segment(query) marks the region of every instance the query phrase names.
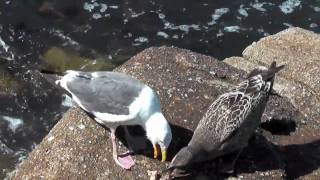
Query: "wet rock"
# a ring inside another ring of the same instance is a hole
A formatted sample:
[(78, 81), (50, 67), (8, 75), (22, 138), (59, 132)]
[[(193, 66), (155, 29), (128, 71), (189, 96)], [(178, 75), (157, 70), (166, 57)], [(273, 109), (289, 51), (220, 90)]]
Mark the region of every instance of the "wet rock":
[(42, 0), (38, 7), (38, 12), (43, 15), (48, 17), (55, 18), (64, 18), (68, 17), (69, 18), (79, 15), (80, 11), (81, 13), (82, 8), (81, 4), (85, 1), (81, 0), (71, 0), (63, 0), (65, 1), (57, 0), (53, 0), (55, 1), (49, 0)]
[(0, 63), (0, 96), (3, 96), (8, 95), (17, 91), (18, 91), (19, 87), (19, 83), (14, 79), (13, 75), (8, 72), (4, 65)]
[[(198, 122), (208, 107), (216, 97), (238, 82), (246, 76), (245, 72), (257, 66), (244, 58), (236, 57), (228, 60), (224, 63), (213, 58), (182, 49), (165, 47), (149, 48), (138, 54), (115, 70), (132, 75), (154, 88), (159, 94), (164, 113), (171, 125), (173, 133), (173, 140), (168, 152), (170, 160), (181, 147), (187, 144)], [(309, 99), (304, 99), (302, 92), (297, 99), (286, 94), (287, 90), (294, 87), (299, 91), (309, 92), (313, 91), (310, 87), (294, 86), (299, 83), (293, 78), (289, 79), (284, 71), (276, 81), (275, 88), (281, 96), (274, 95), (271, 98), (263, 118), (266, 124), (262, 133), (255, 136), (241, 155), (236, 165), (236, 171), (239, 179), (283, 179), (285, 175), (290, 178), (296, 178), (300, 177), (313, 178), (319, 171), (320, 153), (318, 135), (318, 126), (315, 122), (317, 116), (305, 110), (304, 102), (308, 103)], [(93, 179), (149, 179), (150, 172), (156, 171), (160, 172), (165, 169), (169, 162), (162, 163), (157, 160), (152, 159), (152, 148), (150, 143), (145, 142), (147, 148), (137, 152), (136, 158), (136, 164), (131, 171), (125, 171), (119, 168), (113, 161), (111, 151), (111, 142), (104, 129), (87, 116), (84, 112), (77, 108), (71, 108), (65, 115), (23, 163), (11, 175), (12, 179), (32, 179), (42, 177), (46, 179), (61, 179), (70, 178), (79, 179), (86, 177)], [(214, 162), (209, 162), (194, 168), (196, 173), (188, 179), (234, 178), (216, 173)], [(142, 129), (131, 128), (130, 131), (143, 137)], [(227, 162), (231, 156), (221, 157), (223, 162)], [(118, 132), (119, 139), (123, 139), (121, 128)], [(283, 172), (280, 168), (282, 162), (285, 166)], [(121, 151), (125, 151), (126, 147), (121, 144)], [(279, 124), (284, 127), (274, 131)], [(286, 49), (285, 44), (278, 48)], [(296, 157), (303, 162), (296, 161)], [(299, 104), (294, 102), (300, 100)], [(261, 64), (271, 64), (266, 62)]]
[(47, 70), (50, 70), (56, 72), (64, 72), (69, 69), (78, 70), (90, 71), (95, 70), (111, 70), (115, 68), (115, 66), (108, 58), (100, 57), (93, 58), (85, 57), (82, 56), (78, 53), (69, 49), (63, 49), (56, 47), (52, 47), (45, 52), (43, 56), (39, 57), (42, 61), (43, 65), (42, 67)]

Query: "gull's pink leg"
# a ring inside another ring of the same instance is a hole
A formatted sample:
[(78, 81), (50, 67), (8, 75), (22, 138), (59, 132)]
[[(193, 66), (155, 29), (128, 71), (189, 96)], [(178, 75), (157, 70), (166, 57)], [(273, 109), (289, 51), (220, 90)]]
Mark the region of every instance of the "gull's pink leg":
[(131, 145), (132, 139), (128, 130), (126, 126), (124, 126), (125, 136), (125, 137), (128, 147), (129, 150), (127, 152), (117, 155), (121, 157), (123, 156), (127, 156), (134, 153), (133, 150), (132, 146)]
[(110, 129), (110, 133), (112, 142), (113, 150), (113, 157), (116, 163), (123, 168), (127, 170), (129, 170), (134, 164), (134, 163), (133, 159), (129, 156), (118, 157), (116, 141), (115, 133), (115, 129), (111, 128)]

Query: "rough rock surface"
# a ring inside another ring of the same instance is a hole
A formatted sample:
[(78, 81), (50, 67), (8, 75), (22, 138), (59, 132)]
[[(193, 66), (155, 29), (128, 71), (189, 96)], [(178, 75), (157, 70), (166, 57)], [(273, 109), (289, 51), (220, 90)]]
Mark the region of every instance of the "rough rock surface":
[[(150, 48), (138, 54), (117, 70), (128, 73), (150, 85), (159, 93), (162, 105), (165, 115), (172, 125), (174, 140), (168, 155), (174, 155), (176, 151), (186, 144), (191, 137), (192, 131), (196, 126), (202, 115), (212, 100), (220, 93), (228, 87), (230, 82), (237, 82), (239, 77), (243, 77), (244, 73), (212, 58), (185, 50), (173, 48), (160, 47), (162, 48)], [(23, 163), (15, 174), (14, 179), (43, 177), (50, 178), (54, 178), (71, 177), (76, 179), (84, 177), (111, 179), (148, 179), (148, 170), (158, 170), (165, 169), (165, 164), (151, 158), (152, 152), (152, 148), (150, 144), (147, 152), (143, 152), (144, 156), (136, 156), (136, 166), (130, 171), (124, 171), (114, 164), (111, 152), (111, 142), (109, 138), (109, 134), (106, 135), (105, 130), (78, 109), (72, 109), (64, 116), (43, 141), (30, 155), (28, 159)]]
[(290, 98), (291, 102), (297, 107), (306, 115), (307, 119), (317, 120), (320, 116), (320, 80), (319, 76), (320, 72), (320, 36), (312, 32), (298, 28), (290, 28), (275, 35), (264, 38), (258, 42), (254, 42), (244, 50), (243, 55), (244, 58), (236, 57), (229, 58), (224, 61), (238, 68), (248, 71), (258, 65), (267, 65), (275, 60), (287, 66), (281, 73), (281, 78), (278, 78), (280, 82), (274, 87), (280, 94)]
[[(159, 94), (165, 116), (172, 125), (173, 135), (173, 141), (169, 149), (170, 159), (182, 146), (186, 145), (203, 114), (214, 99), (228, 88), (246, 76), (245, 72), (231, 66), (239, 67), (247, 71), (257, 65), (243, 58), (233, 58), (226, 61), (228, 65), (213, 58), (177, 48), (159, 47), (161, 48), (150, 48), (140, 53), (116, 70), (132, 75), (154, 88)], [(148, 172), (156, 170), (160, 171), (165, 169), (169, 162), (163, 163), (151, 158), (153, 148), (148, 143), (145, 151), (139, 151), (135, 157), (136, 164), (131, 171), (124, 171), (114, 164), (111, 152), (111, 142), (103, 127), (100, 126), (79, 109), (73, 107), (58, 123), (22, 164), (12, 174), (12, 179), (67, 179), (149, 179)], [(272, 96), (263, 119), (263, 135), (256, 135), (241, 155), (237, 163), (236, 168), (239, 179), (283, 179), (284, 175), (290, 178), (299, 178), (312, 179), (319, 176), (320, 154), (318, 134), (317, 114), (312, 114), (312, 110), (308, 111), (302, 102), (307, 101), (303, 93), (285, 97)], [(287, 95), (283, 89), (290, 88), (305, 88), (304, 92), (314, 91), (313, 87), (295, 86), (296, 81), (294, 76), (286, 75), (287, 69), (277, 80), (276, 90), (282, 95)], [(195, 168), (199, 172), (189, 179), (211, 179), (228, 177), (215, 173), (213, 164), (210, 162)], [(273, 58), (280, 62), (291, 63), (280, 59), (280, 55), (291, 56), (288, 46), (295, 46), (291, 44), (279, 43), (279, 49), (283, 49), (278, 58), (273, 51)], [(293, 29), (270, 37), (271, 39), (275, 36), (281, 39), (281, 34), (287, 36), (286, 32), (293, 35), (306, 31)], [(279, 169), (279, 164), (276, 158), (275, 153), (286, 166), (284, 174)], [(141, 129), (133, 128), (130, 132), (141, 134)], [(309, 43), (314, 40), (306, 35)], [(312, 55), (319, 57), (320, 51)], [(309, 47), (302, 44), (298, 48)], [(121, 146), (122, 151), (126, 150), (125, 146)], [(118, 134), (121, 139), (121, 128)], [(267, 65), (271, 63), (267, 61), (263, 64)], [(278, 83), (278, 79), (286, 80)], [(254, 46), (249, 51), (254, 52)], [(264, 39), (260, 41), (272, 42)], [(258, 58), (263, 59), (263, 54)], [(225, 156), (226, 162), (229, 156)], [(314, 98), (312, 93), (310, 99)], [(278, 41), (276, 37), (273, 41)], [(263, 43), (259, 47), (263, 48)]]
[[(320, 35), (300, 28), (291, 28), (277, 34), (264, 38), (257, 42), (253, 43), (244, 50), (243, 57), (233, 57), (223, 60), (228, 64), (248, 72), (254, 67), (261, 65), (268, 65), (274, 60), (281, 64), (285, 64), (286, 68), (279, 73), (281, 75), (276, 77), (276, 83), (274, 87), (279, 94), (288, 98), (292, 105), (300, 111), (303, 117), (294, 119), (300, 119), (303, 121), (297, 121), (295, 131), (288, 136), (280, 136), (274, 135), (272, 138), (274, 143), (278, 144), (287, 162), (287, 171), (290, 178), (296, 178), (301, 176), (307, 179), (317, 178), (320, 174), (319, 165), (320, 167), (319, 148), (320, 142), (319, 138), (320, 120), (320, 78), (319, 74), (320, 70)], [(291, 119), (287, 119), (281, 123), (275, 123), (271, 126), (282, 126), (284, 122), (288, 122), (289, 127), (294, 128), (289, 121)], [(275, 119), (286, 119), (281, 117)]]

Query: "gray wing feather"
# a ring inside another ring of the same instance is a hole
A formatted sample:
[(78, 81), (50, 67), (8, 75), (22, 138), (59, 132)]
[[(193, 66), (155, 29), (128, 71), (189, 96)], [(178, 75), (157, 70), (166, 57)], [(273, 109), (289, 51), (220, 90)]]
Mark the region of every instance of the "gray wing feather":
[(72, 95), (77, 97), (82, 105), (87, 111), (92, 112), (97, 112), (113, 114), (120, 114), (125, 115), (129, 114), (129, 106), (139, 94), (144, 85), (135, 79), (120, 73), (112, 72), (95, 72), (95, 74), (87, 72), (78, 72), (78, 75), (74, 77), (72, 81), (67, 81), (67, 86), (69, 90)]

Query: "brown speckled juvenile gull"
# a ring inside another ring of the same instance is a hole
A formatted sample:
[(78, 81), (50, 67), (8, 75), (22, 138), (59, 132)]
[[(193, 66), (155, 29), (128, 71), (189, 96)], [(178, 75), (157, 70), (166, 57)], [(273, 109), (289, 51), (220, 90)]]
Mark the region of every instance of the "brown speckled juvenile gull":
[[(276, 62), (273, 62), (268, 70), (260, 70), (256, 69), (249, 73), (248, 78), (230, 91), (221, 95), (214, 101), (200, 121), (188, 145), (180, 150), (176, 155), (170, 164), (169, 169), (174, 170), (172, 175), (177, 176), (183, 175), (193, 163), (196, 163), (210, 160), (220, 156), (240, 150), (247, 146), (249, 139), (260, 125), (260, 120), (273, 85), (274, 77), (277, 72), (281, 70), (284, 66), (276, 66)], [(233, 166), (238, 156), (237, 156), (232, 165)]]
[(61, 79), (55, 82), (71, 94), (73, 100), (84, 110), (93, 116), (97, 122), (109, 128), (111, 136), (113, 148), (113, 157), (116, 163), (125, 169), (130, 169), (134, 162), (129, 156), (118, 156), (115, 135), (116, 128), (121, 125), (140, 125), (145, 129), (147, 138), (150, 140), (154, 148), (154, 156), (156, 159), (159, 154), (157, 146), (159, 145), (162, 153), (162, 161), (165, 161), (167, 156), (166, 151), (170, 143), (172, 138), (170, 126), (161, 111), (160, 102), (155, 92), (150, 87), (131, 77), (122, 73), (102, 71), (94, 72), (68, 71)]

